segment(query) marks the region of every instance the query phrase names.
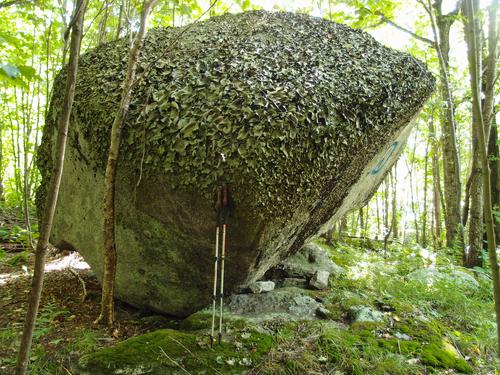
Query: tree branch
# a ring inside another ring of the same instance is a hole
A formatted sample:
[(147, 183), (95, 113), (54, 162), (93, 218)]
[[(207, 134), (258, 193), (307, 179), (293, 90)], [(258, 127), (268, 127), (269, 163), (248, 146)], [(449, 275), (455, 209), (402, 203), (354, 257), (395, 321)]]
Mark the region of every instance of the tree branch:
[(424, 9), (429, 16), (431, 16), (431, 12), (432, 12), (431, 8), (427, 6), (427, 4), (422, 0), (417, 0), (417, 4), (418, 2)]
[(68, 39), (70, 31), (73, 27), (80, 14), (83, 10), (82, 4), (83, 3), (79, 2), (76, 7), (73, 15), (64, 33), (64, 39), (65, 41)]
[(397, 24), (390, 19), (386, 17), (383, 13), (378, 12), (378, 14), (381, 18), (381, 23), (386, 23), (401, 31), (410, 35), (414, 38), (429, 45), (433, 48), (436, 48), (436, 42), (432, 40), (424, 37), (404, 27)]
[[(27, 0), (8, 0), (6, 1), (0, 2), (0, 9), (6, 8), (15, 5), (21, 5), (24, 3), (29, 3), (33, 1)], [(33, 3), (35, 2), (34, 0)]]

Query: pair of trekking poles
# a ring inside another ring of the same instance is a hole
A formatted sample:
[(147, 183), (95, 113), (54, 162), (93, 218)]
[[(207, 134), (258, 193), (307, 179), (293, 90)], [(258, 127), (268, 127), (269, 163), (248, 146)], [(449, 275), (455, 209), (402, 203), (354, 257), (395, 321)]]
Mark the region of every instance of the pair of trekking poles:
[[(212, 320), (210, 341), (212, 347), (215, 340), (215, 324), (216, 314), (217, 294), (218, 272), (218, 266), (220, 262), (220, 289), (219, 293), (220, 305), (219, 317), (218, 338), (218, 343), (220, 344), (222, 340), (223, 310), (224, 286), (224, 270), (226, 253), (227, 237), (227, 223), (230, 209), (232, 204), (229, 190), (226, 184), (223, 184), (218, 187), (216, 194), (215, 206), (217, 222), (216, 227), (215, 253), (214, 266), (213, 296), (212, 309)], [(219, 252), (219, 244), (222, 245)]]

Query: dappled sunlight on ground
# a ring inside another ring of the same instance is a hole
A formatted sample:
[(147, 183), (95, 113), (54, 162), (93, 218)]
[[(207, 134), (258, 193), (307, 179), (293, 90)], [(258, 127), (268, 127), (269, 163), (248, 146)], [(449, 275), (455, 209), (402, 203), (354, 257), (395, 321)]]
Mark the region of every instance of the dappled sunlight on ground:
[[(61, 271), (66, 269), (83, 270), (90, 270), (90, 266), (86, 263), (81, 255), (77, 252), (63, 252), (65, 253), (59, 254), (52, 258), (48, 258), (46, 262), (45, 271), (47, 274), (48, 272)], [(10, 281), (17, 279), (21, 277), (31, 276), (33, 271), (32, 265), (29, 266), (23, 265), (18, 267), (9, 267), (13, 270), (2, 270), (7, 272), (0, 273), (0, 286), (6, 284)]]
[(72, 252), (57, 258), (53, 259), (46, 264), (46, 272), (61, 270), (68, 268), (71, 268), (81, 270), (85, 270), (90, 269), (90, 266), (86, 263), (81, 255), (77, 252)]
[(363, 278), (367, 276), (370, 268), (370, 263), (366, 261), (362, 261), (351, 267), (349, 273), (350, 279), (355, 280)]
[(436, 265), (437, 253), (434, 251), (430, 250), (426, 248), (420, 248), (419, 251), (419, 255), (429, 268), (434, 268)]
[(10, 281), (18, 278), (21, 276), (28, 274), (26, 273), (14, 272), (16, 273), (4, 273), (0, 274), (0, 286), (5, 284)]

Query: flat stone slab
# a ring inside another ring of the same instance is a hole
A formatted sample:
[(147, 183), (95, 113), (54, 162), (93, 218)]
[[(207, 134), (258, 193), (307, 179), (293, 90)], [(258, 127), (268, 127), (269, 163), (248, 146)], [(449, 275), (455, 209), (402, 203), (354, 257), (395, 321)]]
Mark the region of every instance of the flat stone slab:
[(308, 296), (306, 291), (296, 288), (280, 288), (269, 293), (259, 294), (242, 294), (232, 295), (228, 302), (227, 308), (230, 313), (258, 319), (266, 319), (280, 317), (287, 319), (313, 319), (317, 317), (317, 312), (318, 308), (324, 308), (323, 304)]

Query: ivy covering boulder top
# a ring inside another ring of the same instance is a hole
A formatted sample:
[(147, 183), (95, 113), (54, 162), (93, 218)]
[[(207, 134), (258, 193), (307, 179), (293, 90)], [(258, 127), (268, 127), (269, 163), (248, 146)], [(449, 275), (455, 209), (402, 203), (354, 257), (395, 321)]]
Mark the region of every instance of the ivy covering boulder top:
[[(211, 302), (215, 232), (214, 191), (223, 180), (229, 185), (234, 201), (228, 227), (228, 256), (226, 260), (226, 291), (258, 280), (270, 268), (331, 227), (340, 216), (364, 203), (378, 186), (400, 153), (411, 129), (411, 121), (434, 90), (434, 79), (423, 64), (408, 54), (386, 48), (364, 32), (322, 19), (299, 14), (254, 11), (237, 14), (229, 14), (180, 28), (159, 28), (148, 31), (141, 56), (129, 114), (124, 128), (117, 180), (117, 240), (118, 262), (116, 295), (130, 304), (178, 316), (186, 316)], [(100, 46), (81, 57), (64, 171), (51, 241), (58, 247), (78, 250), (100, 278), (103, 270), (103, 200), (104, 174), (112, 122), (118, 107), (128, 56), (130, 39), (126, 38)], [(42, 213), (49, 180), (66, 75), (64, 69), (55, 82), (52, 100), (37, 161), (43, 180), (37, 196), (37, 207)]]

